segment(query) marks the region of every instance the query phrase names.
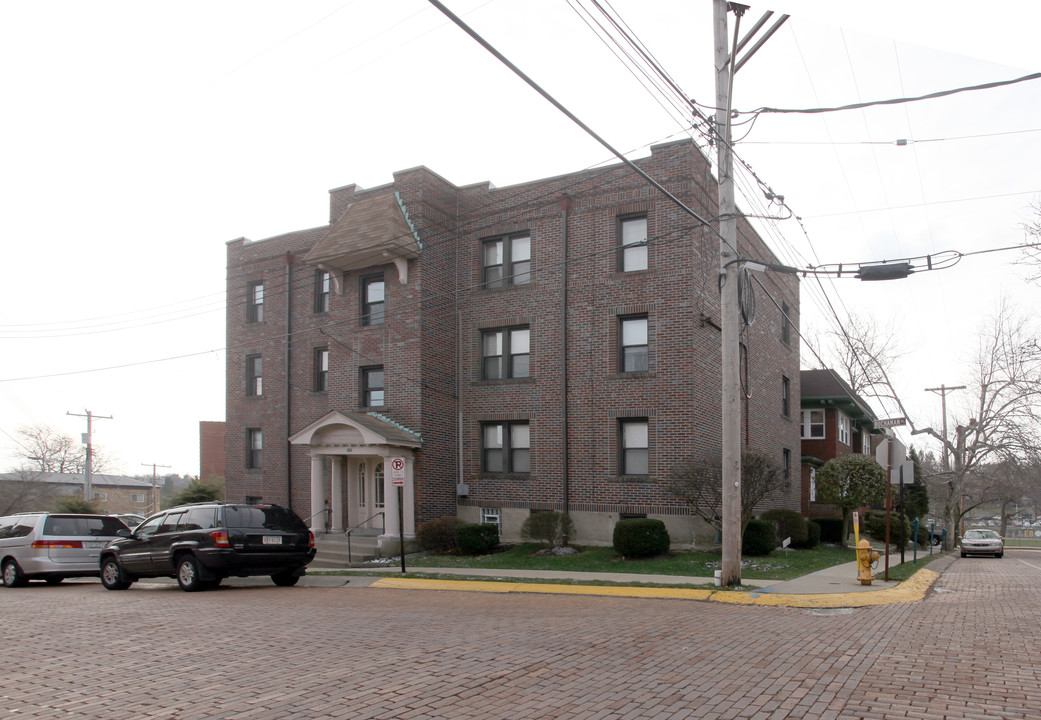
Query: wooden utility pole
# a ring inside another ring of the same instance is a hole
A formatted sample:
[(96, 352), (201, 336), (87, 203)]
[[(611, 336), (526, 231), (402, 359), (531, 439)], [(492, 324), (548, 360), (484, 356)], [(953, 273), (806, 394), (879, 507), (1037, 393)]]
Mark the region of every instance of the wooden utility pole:
[(941, 398), (942, 426), (942, 433), (944, 440), (942, 444), (942, 465), (944, 473), (950, 470), (949, 465), (947, 443), (947, 424), (946, 401), (946, 394), (949, 392), (966, 388), (966, 386), (953, 386), (949, 387), (942, 384), (939, 388), (925, 388), (926, 391), (939, 394)]
[(88, 503), (93, 503), (92, 466), (93, 453), (92, 444), (92, 421), (94, 418), (103, 419), (114, 419), (110, 416), (95, 416), (90, 410), (85, 410), (85, 414), (80, 414), (67, 412), (67, 415), (83, 417), (87, 417), (87, 432), (82, 435), (82, 440), (86, 447), (84, 469), (84, 500)]
[[(736, 56), (765, 24), (773, 12), (767, 12), (752, 28), (745, 39), (738, 43), (740, 21), (748, 6), (724, 0), (713, 0), (714, 39), (714, 62), (716, 86), (716, 131), (720, 241), (720, 275), (722, 283), (720, 302), (721, 335), (722, 495), (721, 519), (722, 537), (721, 586), (739, 585), (741, 581), (741, 548), (742, 536), (740, 335), (741, 325), (739, 282), (746, 261), (737, 252), (737, 215), (735, 198), (731, 136), (731, 111), (734, 74), (789, 17), (783, 14), (746, 53), (740, 61)], [(727, 13), (733, 11), (736, 18), (732, 48), (728, 48)]]
[(163, 465), (159, 465), (155, 463), (142, 463), (142, 466), (151, 466), (153, 470), (152, 489), (152, 508), (149, 514), (157, 513), (160, 509), (160, 497), (157, 479), (157, 467), (168, 468), (172, 466)]

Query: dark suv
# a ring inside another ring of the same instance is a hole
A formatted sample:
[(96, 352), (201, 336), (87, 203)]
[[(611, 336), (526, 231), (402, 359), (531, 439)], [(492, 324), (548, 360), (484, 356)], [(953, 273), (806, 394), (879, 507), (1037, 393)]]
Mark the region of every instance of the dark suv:
[(314, 536), (301, 519), (289, 509), (270, 504), (230, 504), (211, 502), (176, 507), (150, 516), (132, 531), (124, 531), (102, 550), (99, 561), (102, 584), (109, 590), (125, 590), (136, 580), (146, 577), (175, 577), (181, 588), (188, 592), (217, 587), (225, 577), (269, 575), (277, 586), (290, 586), (296, 584), (315, 554)]

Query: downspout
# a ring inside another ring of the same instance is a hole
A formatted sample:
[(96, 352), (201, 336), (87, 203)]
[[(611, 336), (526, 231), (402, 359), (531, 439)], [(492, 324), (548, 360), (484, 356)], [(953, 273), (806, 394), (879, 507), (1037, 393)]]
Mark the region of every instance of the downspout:
[(564, 195), (559, 200), (562, 216), (562, 238), (561, 289), (561, 360), (562, 364), (561, 373), (562, 465), (562, 494), (563, 514), (569, 515), (569, 457), (568, 453), (569, 433), (568, 410), (568, 329), (567, 319), (568, 299), (568, 228), (569, 210), (573, 207), (574, 201), (570, 196)]
[(284, 422), (286, 442), (286, 507), (292, 509), (292, 459), (292, 445), (288, 439), (291, 434), (291, 380), (292, 375), (290, 371), (292, 326), (291, 319), (292, 277), (292, 269), (293, 257), (291, 252), (287, 251), (284, 256), (285, 266), (286, 308), (285, 322), (284, 393)]

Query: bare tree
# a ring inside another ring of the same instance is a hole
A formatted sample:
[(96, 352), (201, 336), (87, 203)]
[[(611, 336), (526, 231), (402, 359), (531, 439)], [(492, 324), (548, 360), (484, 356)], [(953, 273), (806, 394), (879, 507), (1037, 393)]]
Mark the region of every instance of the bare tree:
[(1002, 302), (995, 317), (981, 333), (969, 391), (974, 397), (957, 420), (953, 435), (946, 436), (931, 427), (917, 428), (911, 422), (912, 434), (927, 434), (939, 442), (951, 459), (951, 466), (944, 484), (944, 522), (949, 529), (956, 528), (966, 512), (982, 503), (993, 500), (996, 494), (994, 472), (1002, 463), (1037, 462), (1041, 456), (1041, 427), (1038, 400), (1041, 395), (1041, 354), (1037, 346), (1037, 338), (1026, 319), (1016, 315), (1006, 302)]
[(1024, 223), (1023, 228), (1026, 236), (1025, 241), (1030, 244), (1022, 250), (1021, 256), (1017, 263), (1031, 268), (1031, 274), (1027, 277), (1028, 281), (1037, 284), (1041, 284), (1041, 202), (1036, 202), (1030, 207), (1035, 217), (1031, 221)]
[[(696, 516), (700, 517), (718, 531), (722, 533), (722, 470), (721, 457), (704, 463), (692, 459), (674, 468), (670, 474), (669, 490), (688, 504)], [(772, 494), (783, 492), (790, 487), (790, 479), (786, 477), (781, 467), (773, 457), (765, 452), (747, 448), (742, 454), (741, 464), (742, 472), (741, 484), (742, 532), (753, 514), (755, 507)]]
[(892, 397), (892, 391), (887, 382), (888, 375), (892, 373), (895, 362), (904, 354), (899, 352), (896, 340), (897, 334), (893, 328), (881, 326), (872, 318), (850, 313), (847, 321), (840, 329), (826, 332), (823, 341), (817, 340), (818, 353), (835, 366), (854, 392), (859, 396), (871, 395), (881, 397)]
[[(68, 435), (57, 431), (49, 426), (41, 424), (32, 426), (26, 426), (19, 429), (20, 445), (27, 453), (28, 467), (40, 472), (69, 473), (81, 473), (85, 471), (86, 455), (86, 448)], [(94, 445), (92, 451), (92, 472), (98, 473), (105, 472), (109, 463), (106, 453)]]
[(54, 485), (41, 480), (38, 472), (29, 468), (24, 467), (11, 474), (15, 477), (0, 480), (0, 515), (7, 515), (19, 512), (43, 510), (49, 508), (57, 493)]

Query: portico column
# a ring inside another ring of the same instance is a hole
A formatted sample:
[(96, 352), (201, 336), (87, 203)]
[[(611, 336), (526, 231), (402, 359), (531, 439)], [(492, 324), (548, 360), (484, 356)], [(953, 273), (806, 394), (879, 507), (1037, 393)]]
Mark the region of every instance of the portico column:
[(331, 486), (331, 505), (332, 509), (331, 532), (341, 534), (344, 530), (343, 508), (344, 504), (344, 457), (335, 455), (332, 459)]
[(411, 538), (415, 538), (415, 503), (414, 480), (414, 462), (412, 458), (406, 458), (406, 471), (405, 484), (403, 489), (404, 503), (404, 536)]
[(384, 515), (385, 526), (384, 535), (396, 538), (400, 535), (398, 494), (397, 487), (392, 484), (392, 473), (390, 469), (389, 462), (390, 458), (383, 457), (384, 474), (383, 479), (385, 504)]
[(316, 533), (325, 530), (325, 517), (326, 485), (324, 475), (324, 456), (315, 454), (311, 458), (311, 508), (310, 529)]

